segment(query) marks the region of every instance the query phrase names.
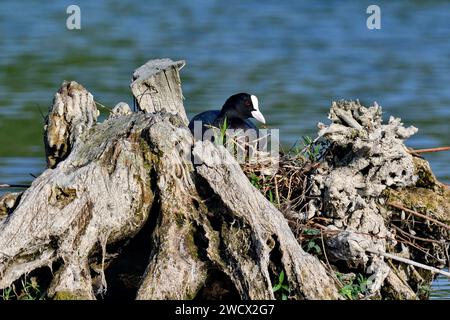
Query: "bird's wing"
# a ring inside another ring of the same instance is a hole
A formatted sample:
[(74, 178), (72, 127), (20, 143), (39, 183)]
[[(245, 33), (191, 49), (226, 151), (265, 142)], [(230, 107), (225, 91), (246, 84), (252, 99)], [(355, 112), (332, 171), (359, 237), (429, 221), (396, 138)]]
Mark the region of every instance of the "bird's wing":
[(216, 119), (220, 112), (219, 110), (210, 110), (203, 112), (194, 116), (191, 120), (189, 124), (189, 127), (191, 131), (193, 130), (194, 122), (197, 121), (201, 121), (203, 125), (203, 126), (208, 125), (212, 125)]

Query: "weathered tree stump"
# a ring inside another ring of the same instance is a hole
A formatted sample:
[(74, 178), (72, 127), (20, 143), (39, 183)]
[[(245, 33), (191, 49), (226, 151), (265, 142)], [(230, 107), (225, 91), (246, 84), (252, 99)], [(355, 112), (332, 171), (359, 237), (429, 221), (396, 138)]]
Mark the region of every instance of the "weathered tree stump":
[[(46, 120), (44, 139), (48, 168), (22, 193), (6, 194), (0, 198), (0, 289), (6, 288), (26, 274), (48, 267), (54, 271), (45, 295), (55, 299), (93, 299), (108, 296), (108, 284), (115, 281), (104, 272), (116, 261), (120, 261), (129, 239), (137, 239), (138, 234), (146, 233), (140, 244), (145, 265), (138, 275), (131, 272), (127, 276), (138, 279), (132, 283), (131, 299), (180, 299), (207, 298), (275, 299), (273, 289), (281, 273), (285, 274), (290, 299), (339, 299), (339, 282), (329, 264), (304, 251), (282, 213), (251, 184), (239, 165), (225, 149), (210, 142), (195, 142), (187, 126), (179, 73), (185, 61), (150, 60), (135, 71), (131, 87), (139, 112), (135, 113), (124, 103), (118, 104), (104, 123), (97, 122), (98, 111), (92, 95), (77, 82), (65, 82), (56, 94)], [(321, 216), (333, 220), (326, 229), (334, 232), (325, 241), (330, 262), (344, 261), (348, 269), (363, 267), (367, 274), (374, 274), (371, 292), (390, 291), (390, 296), (412, 299), (417, 296), (399, 272), (393, 272), (382, 257), (367, 253), (366, 249), (388, 250), (390, 243), (389, 220), (392, 216), (378, 200), (386, 196), (399, 198), (399, 188), (414, 188), (421, 172), (404, 146), (402, 140), (412, 134), (395, 119), (382, 127), (378, 106), (366, 110), (356, 103), (333, 105), (331, 116), (332, 125), (322, 128), (321, 135), (331, 143), (329, 150), (332, 154), (312, 173), (310, 181), (317, 199), (309, 204), (310, 217)], [(448, 217), (443, 214), (439, 219), (445, 221)], [(443, 234), (435, 228), (436, 237)]]
[[(56, 95), (46, 123), (45, 142), (49, 169), (42, 173), (17, 200), (7, 218), (0, 224), (0, 288), (4, 288), (23, 275), (43, 266), (59, 265), (47, 293), (49, 297), (94, 299), (99, 292), (107, 292), (107, 282), (101, 269), (101, 285), (94, 291), (89, 262), (90, 256), (100, 252), (105, 269), (106, 245), (134, 236), (148, 222), (150, 213), (157, 215), (156, 224), (151, 232), (150, 259), (136, 294), (137, 299), (193, 299), (206, 283), (214, 282), (214, 274), (222, 273), (242, 299), (274, 299), (272, 288), (277, 272), (285, 271), (290, 285), (292, 298), (325, 299), (338, 299), (337, 289), (318, 259), (304, 252), (295, 239), (281, 213), (252, 186), (235, 162), (214, 168), (211, 162), (217, 152), (223, 156), (226, 151), (207, 143), (199, 143), (194, 149), (205, 164), (194, 167), (190, 157), (194, 141), (187, 125), (187, 119), (183, 106), (178, 70), (185, 63), (166, 60), (149, 61), (135, 72), (131, 86), (141, 113), (116, 112), (102, 123), (95, 122), (98, 114), (92, 95), (76, 82), (65, 82)], [(240, 194), (239, 199), (232, 195), (231, 190)]]
[(133, 74), (133, 81), (130, 86), (136, 101), (138, 109), (147, 113), (164, 111), (169, 113), (176, 114), (180, 117), (185, 124), (189, 122), (187, 118), (183, 104), (183, 97), (181, 87), (181, 82), (179, 72), (185, 65), (185, 61), (178, 61), (174, 62), (169, 59), (160, 59), (156, 60), (152, 60), (135, 70)]

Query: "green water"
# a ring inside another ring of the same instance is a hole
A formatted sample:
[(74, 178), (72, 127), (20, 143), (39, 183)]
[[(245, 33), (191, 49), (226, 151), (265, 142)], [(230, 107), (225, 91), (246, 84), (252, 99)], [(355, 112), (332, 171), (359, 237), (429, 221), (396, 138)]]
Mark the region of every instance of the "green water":
[[(41, 112), (45, 114), (54, 94), (64, 79), (78, 81), (91, 91), (99, 102), (111, 106), (120, 101), (132, 102), (129, 87), (132, 71), (150, 58), (165, 57), (188, 60), (181, 73), (188, 116), (210, 108), (218, 108), (229, 95), (243, 90), (259, 96), (261, 108), (270, 126), (280, 129), (280, 136), (284, 145), (290, 145), (303, 135), (314, 135), (317, 121), (326, 121), (326, 114), (332, 100), (343, 98), (358, 98), (366, 105), (376, 101), (384, 107), (385, 116), (393, 115), (401, 117), (405, 124), (418, 126), (419, 132), (407, 142), (410, 147), (423, 148), (450, 145), (450, 3), (446, 1), (378, 1), (382, 15), (382, 30), (371, 31), (366, 28), (366, 9), (371, 1), (276, 1), (217, 1), (211, 0), (171, 1), (76, 1), (81, 9), (81, 30), (66, 30), (66, 8), (73, 2), (5, 1), (0, 2), (0, 183), (28, 183), (44, 169), (42, 134), (43, 124)], [(450, 151), (425, 155), (439, 179), (450, 184)], [(450, 298), (450, 282), (440, 277), (433, 287), (432, 298)]]

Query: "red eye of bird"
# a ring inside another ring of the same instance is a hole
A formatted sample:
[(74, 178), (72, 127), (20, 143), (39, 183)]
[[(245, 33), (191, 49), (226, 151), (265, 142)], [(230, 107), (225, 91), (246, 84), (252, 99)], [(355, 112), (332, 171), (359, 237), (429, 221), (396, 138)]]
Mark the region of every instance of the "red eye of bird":
[(251, 106), (251, 102), (250, 101), (246, 101), (245, 104), (248, 108), (249, 107)]

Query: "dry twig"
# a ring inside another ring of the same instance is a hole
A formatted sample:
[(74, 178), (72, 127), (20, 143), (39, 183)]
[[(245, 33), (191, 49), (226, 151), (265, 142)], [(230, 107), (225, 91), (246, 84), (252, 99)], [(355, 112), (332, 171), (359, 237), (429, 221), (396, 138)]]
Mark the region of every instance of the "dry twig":
[(430, 221), (435, 223), (436, 224), (445, 228), (448, 230), (450, 230), (450, 226), (433, 218), (430, 217), (415, 211), (407, 208), (397, 203), (389, 202), (388, 201), (388, 205), (404, 211), (414, 215)]
[(431, 148), (423, 149), (409, 149), (410, 153), (420, 154), (423, 153), (428, 153), (435, 152), (446, 151), (450, 150), (450, 146), (448, 146), (444, 147)]

